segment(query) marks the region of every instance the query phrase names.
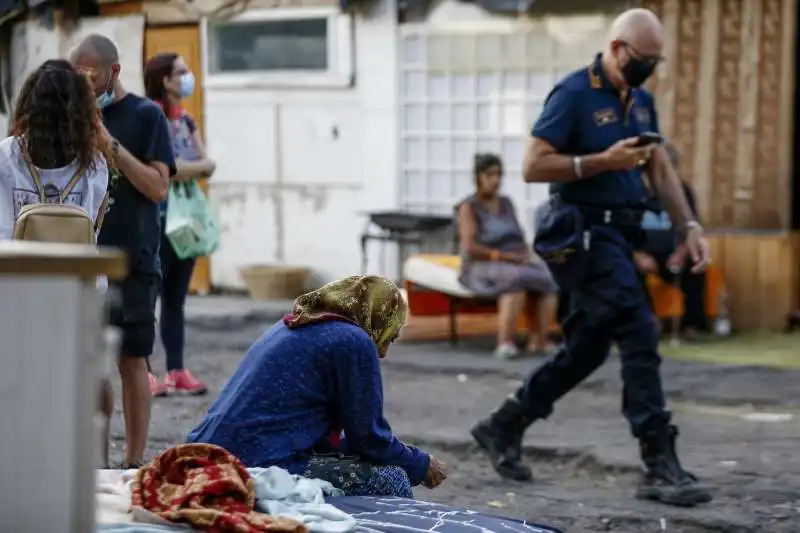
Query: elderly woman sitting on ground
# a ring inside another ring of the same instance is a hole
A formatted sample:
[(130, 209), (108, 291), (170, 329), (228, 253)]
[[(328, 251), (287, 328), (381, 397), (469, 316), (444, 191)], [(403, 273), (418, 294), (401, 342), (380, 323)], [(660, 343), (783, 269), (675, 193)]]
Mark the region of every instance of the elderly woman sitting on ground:
[(434, 457), (401, 442), (393, 433), (383, 414), (383, 390), (379, 363), (398, 336), (407, 316), (407, 303), (393, 282), (377, 276), (353, 276), (329, 284), (296, 299), (292, 312), (272, 327), (252, 346), (202, 422), (190, 434), (187, 442), (216, 444), (237, 455), (247, 467), (281, 466), (292, 473), (328, 481), (348, 495), (367, 495), (413, 497), (411, 487), (421, 484), (433, 489), (446, 478), (445, 466)]

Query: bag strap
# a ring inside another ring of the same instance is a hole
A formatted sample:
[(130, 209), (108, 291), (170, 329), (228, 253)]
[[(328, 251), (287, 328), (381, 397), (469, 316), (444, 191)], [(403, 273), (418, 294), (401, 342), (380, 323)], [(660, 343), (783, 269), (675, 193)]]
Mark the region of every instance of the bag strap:
[(80, 167), (67, 184), (61, 192), (60, 197), (60, 203), (63, 204), (68, 196), (77, 184), (84, 172), (84, 168)]
[[(23, 158), (36, 186), (38, 190), (41, 203), (46, 203), (46, 194), (38, 170), (33, 163), (27, 151), (23, 147)], [(85, 167), (81, 166), (71, 178), (59, 195), (59, 203), (63, 203), (75, 187), (85, 171)]]
[(107, 191), (101, 204), (94, 225), (95, 232), (99, 232), (102, 227), (105, 215), (108, 208), (109, 198), (109, 194)]
[(23, 153), (23, 158), (32, 177), (35, 185), (38, 191), (41, 203), (46, 203), (46, 196), (45, 191), (40, 178), (38, 171), (30, 159), (25, 150)]

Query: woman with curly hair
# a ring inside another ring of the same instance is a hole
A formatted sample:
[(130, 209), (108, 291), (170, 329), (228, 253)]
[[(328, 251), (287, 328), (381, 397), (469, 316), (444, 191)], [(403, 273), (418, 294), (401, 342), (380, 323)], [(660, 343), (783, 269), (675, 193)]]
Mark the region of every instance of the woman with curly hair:
[(48, 202), (59, 202), (59, 197), (64, 196), (63, 202), (85, 208), (94, 221), (97, 217), (106, 194), (108, 179), (108, 168), (104, 154), (108, 153), (102, 130), (101, 119), (93, 91), (87, 79), (65, 60), (47, 60), (27, 78), (18, 96), (11, 128), (11, 136), (0, 142), (0, 238), (10, 238), (18, 215), (23, 206), (40, 202), (40, 193), (36, 182), (38, 177)]
[[(181, 105), (182, 100), (191, 96), (194, 90), (194, 77), (183, 58), (173, 52), (162, 52), (148, 59), (144, 71), (145, 95), (160, 105), (168, 120), (173, 151), (176, 161), (177, 173), (171, 178), (171, 182), (189, 182), (200, 177), (210, 177), (215, 169), (215, 163), (207, 156), (200, 132), (194, 120)], [(166, 374), (162, 381), (150, 374), (150, 385), (152, 396), (162, 396), (176, 394), (201, 395), (207, 392), (207, 386), (195, 377), (184, 365), (184, 308), (195, 263), (195, 257), (182, 259), (177, 256), (169, 240), (164, 233), (168, 205), (165, 199), (160, 204), (162, 234), (159, 254), (162, 272), (160, 298), (161, 311), (159, 321), (161, 338), (166, 355)]]

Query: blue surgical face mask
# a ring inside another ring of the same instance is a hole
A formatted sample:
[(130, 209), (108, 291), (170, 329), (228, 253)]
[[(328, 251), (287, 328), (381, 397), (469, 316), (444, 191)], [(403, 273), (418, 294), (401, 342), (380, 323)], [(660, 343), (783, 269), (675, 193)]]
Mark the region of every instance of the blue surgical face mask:
[(105, 108), (112, 103), (114, 98), (112, 91), (107, 91), (97, 97), (96, 102), (97, 100), (97, 105), (101, 110)]
[(114, 93), (113, 72), (109, 77), (109, 85), (105, 91), (100, 95), (96, 99), (98, 107), (102, 110), (112, 103), (114, 99)]
[(195, 87), (195, 79), (193, 73), (188, 72), (180, 76), (180, 94), (181, 98), (187, 98), (192, 95)]

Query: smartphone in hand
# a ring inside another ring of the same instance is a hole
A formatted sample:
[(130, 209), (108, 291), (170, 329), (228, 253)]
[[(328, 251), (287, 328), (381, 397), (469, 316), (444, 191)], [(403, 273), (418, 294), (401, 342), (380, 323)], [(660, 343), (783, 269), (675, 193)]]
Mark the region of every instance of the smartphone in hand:
[(663, 137), (659, 134), (654, 132), (644, 132), (639, 134), (637, 144), (636, 142), (635, 147), (644, 147), (649, 146), (655, 144), (662, 144), (664, 141)]

